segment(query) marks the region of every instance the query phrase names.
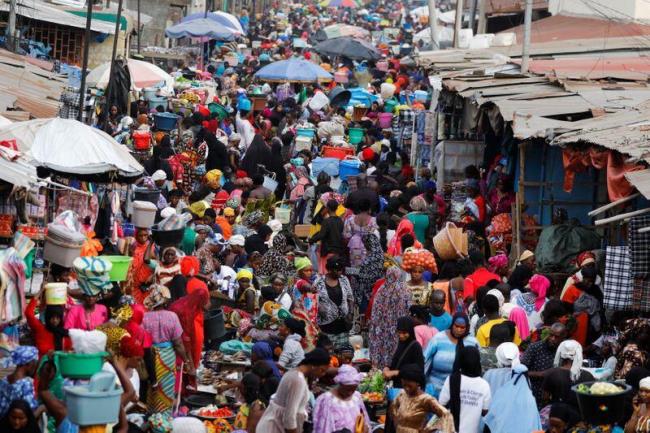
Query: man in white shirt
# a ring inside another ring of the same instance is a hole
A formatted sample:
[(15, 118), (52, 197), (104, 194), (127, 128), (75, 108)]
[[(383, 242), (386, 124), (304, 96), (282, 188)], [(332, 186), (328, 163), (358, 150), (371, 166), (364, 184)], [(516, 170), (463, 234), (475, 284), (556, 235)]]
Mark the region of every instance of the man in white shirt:
[(240, 109), (237, 113), (235, 122), (237, 131), (241, 135), (241, 139), (239, 147), (240, 153), (244, 154), (248, 147), (252, 142), (255, 135), (255, 131), (251, 123), (247, 118), (248, 112)]
[(235, 299), (236, 281), (236, 272), (230, 267), (223, 265), (221, 265), (219, 261), (215, 261), (215, 270), (212, 276), (212, 281), (214, 281), (217, 288), (223, 294), (227, 296), (231, 299)]

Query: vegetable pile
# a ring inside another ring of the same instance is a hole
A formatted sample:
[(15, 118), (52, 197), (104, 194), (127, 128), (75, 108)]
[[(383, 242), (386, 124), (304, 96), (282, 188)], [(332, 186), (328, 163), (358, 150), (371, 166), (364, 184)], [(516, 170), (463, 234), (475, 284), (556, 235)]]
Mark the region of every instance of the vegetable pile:
[(576, 388), (576, 392), (598, 396), (610, 395), (617, 394), (625, 390), (618, 385), (608, 382), (597, 382), (591, 385), (584, 384), (579, 384)]
[(383, 394), (385, 390), (385, 383), (383, 375), (381, 371), (376, 371), (376, 372), (368, 374), (361, 382), (358, 389), (359, 393), (378, 393)]
[(232, 417), (233, 413), (228, 407), (224, 407), (220, 408), (214, 405), (209, 405), (198, 410), (197, 415), (202, 417), (217, 418), (225, 418)]
[(408, 272), (412, 271), (415, 267), (420, 267), (433, 273), (437, 273), (437, 266), (433, 255), (430, 251), (423, 249), (408, 248), (404, 253), (402, 257), (402, 266), (405, 271)]

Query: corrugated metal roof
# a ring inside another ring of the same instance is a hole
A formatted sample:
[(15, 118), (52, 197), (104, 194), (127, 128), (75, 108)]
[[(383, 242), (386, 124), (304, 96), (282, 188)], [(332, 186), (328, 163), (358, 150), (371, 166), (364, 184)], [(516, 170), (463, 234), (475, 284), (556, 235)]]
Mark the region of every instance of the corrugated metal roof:
[(32, 117), (39, 118), (56, 117), (58, 111), (59, 99), (65, 85), (65, 80), (58, 75), (40, 68), (30, 63), (25, 56), (20, 56), (0, 48), (0, 93), (6, 97), (0, 100), (0, 111), (4, 111), (8, 108), (22, 110), (30, 113)]
[[(612, 38), (627, 38), (637, 36), (650, 36), (650, 25), (586, 17), (555, 15), (535, 21), (531, 24), (531, 44), (547, 42), (567, 41), (581, 39), (598, 39), (604, 42)], [(523, 41), (523, 24), (505, 31), (515, 33), (518, 41)]]
[(650, 199), (650, 169), (645, 170), (635, 171), (626, 173), (625, 176), (630, 183), (647, 199)]
[[(72, 14), (66, 11), (44, 2), (36, 0), (30, 0), (17, 3), (16, 13), (21, 16), (31, 19), (54, 23), (66, 26), (85, 29), (86, 19)], [(105, 21), (97, 20), (92, 20), (91, 25), (91, 30), (101, 33), (111, 34), (115, 33), (114, 29), (115, 25)], [(0, 11), (9, 12), (9, 3), (7, 0), (0, 2)]]
[(591, 119), (587, 119), (573, 124), (573, 131), (567, 132), (550, 141), (552, 145), (564, 146), (579, 143), (588, 143), (602, 146), (630, 156), (634, 160), (650, 162), (650, 107), (645, 103), (637, 109), (632, 109)]
[(635, 56), (636, 57), (594, 58), (587, 57), (573, 58), (565, 58), (549, 60), (531, 60), (529, 66), (529, 71), (536, 74), (549, 75), (562, 78), (579, 79), (588, 79), (595, 80), (607, 78), (611, 78), (623, 80), (638, 80), (647, 81), (650, 76), (650, 58)]

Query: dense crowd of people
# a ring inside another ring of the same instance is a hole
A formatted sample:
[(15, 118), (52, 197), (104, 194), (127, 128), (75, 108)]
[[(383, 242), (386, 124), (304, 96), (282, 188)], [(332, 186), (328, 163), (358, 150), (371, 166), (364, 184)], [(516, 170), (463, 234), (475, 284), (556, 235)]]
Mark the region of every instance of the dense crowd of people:
[[(273, 21), (277, 8), (257, 21), (241, 20), (263, 42), (246, 61), (233, 68), (216, 52), (206, 68), (218, 84), (218, 101), (229, 113), (222, 118), (199, 103), (176, 131), (154, 131), (155, 142), (140, 185), (160, 192), (156, 220), (181, 219), (186, 223), (182, 243), (161, 248), (145, 226), (103, 250), (132, 257), (127, 279), (99, 297), (87, 294), (71, 269), (51, 264), (49, 280), (67, 283), (69, 299), (65, 305), (46, 305), (44, 293), (31, 299), (25, 313), (28, 329), (20, 345), (5, 359), (12, 372), (0, 381), (0, 431), (13, 433), (74, 432), (62, 397), (65, 380), (57, 370), (52, 351), (72, 350), (70, 330), (103, 331), (111, 354), (103, 369), (115, 373), (122, 390), (119, 421), (111, 431), (210, 432), (210, 427), (183, 412), (180, 401), (197, 392), (208, 352), (233, 347), (246, 353), (251, 363), (241, 378), (218, 388), (236, 390), (234, 430), (256, 433), (398, 432), (523, 433), (650, 432), (650, 321), (604, 310), (601, 269), (595, 253), (586, 250), (575, 258), (575, 272), (563, 279), (537, 271), (534, 245), (517, 256), (511, 237), (512, 180), (501, 157), (484, 167), (467, 166), (461, 185), (467, 196), (460, 209), (453, 209), (429, 168), (416, 169), (392, 129), (378, 126), (385, 102), (380, 97), (358, 121), (342, 107), (310, 108), (310, 100), (332, 87), (324, 84), (256, 83), (251, 74), (263, 63), (292, 56), (319, 57), (308, 49), (292, 49), (292, 38), (313, 35), (328, 21), (312, 18), (327, 14), (322, 8), (310, 6), (288, 12), (289, 29), (280, 32)], [(295, 150), (298, 129), (314, 129), (324, 144), (353, 127), (365, 128), (363, 142), (349, 148), (363, 163), (354, 181), (343, 182), (314, 166), (323, 148), (316, 140), (309, 149)], [(606, 424), (594, 425), (584, 418), (573, 386), (598, 380), (617, 380), (632, 387), (623, 409)], [(394, 84), (396, 98), (431, 88), (421, 69), (402, 65), (398, 57), (386, 57), (387, 70), (367, 61), (367, 88), (379, 95), (382, 82)], [(442, 259), (432, 239), (453, 220), (467, 235), (468, 247), (454, 259)], [(135, 102), (129, 121), (113, 109), (108, 131), (117, 136), (125, 123), (138, 130), (152, 129), (151, 114), (161, 108)], [(396, 19), (391, 11), (403, 8), (372, 3), (369, 8), (400, 27), (399, 41), (406, 42), (423, 23)], [(345, 9), (328, 11), (331, 22), (358, 24), (372, 31), (380, 25)], [(380, 402), (369, 403), (358, 389), (364, 379), (376, 375), (383, 377)], [(223, 311), (226, 334), (213, 340), (204, 326), (213, 310)], [(257, 87), (267, 101), (263, 110), (253, 110), (245, 94)], [(356, 63), (344, 58), (341, 66), (357, 84)], [(429, 109), (428, 103), (410, 100), (409, 110)], [(309, 226), (309, 236), (298, 235), (295, 226)], [(290, 222), (280, 220), (278, 210), (289, 210)], [(319, 59), (327, 68), (336, 59)], [(38, 422), (45, 412), (50, 425)]]

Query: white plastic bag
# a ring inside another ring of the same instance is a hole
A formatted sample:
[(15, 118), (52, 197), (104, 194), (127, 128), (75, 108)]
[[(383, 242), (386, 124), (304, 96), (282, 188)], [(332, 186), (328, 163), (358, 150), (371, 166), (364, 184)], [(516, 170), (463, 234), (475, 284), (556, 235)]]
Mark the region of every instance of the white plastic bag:
[(76, 329), (69, 329), (69, 335), (71, 339), (74, 352), (81, 354), (91, 354), (106, 351), (107, 335), (100, 331), (87, 331)]

